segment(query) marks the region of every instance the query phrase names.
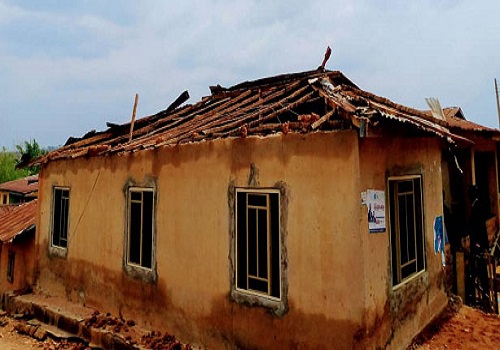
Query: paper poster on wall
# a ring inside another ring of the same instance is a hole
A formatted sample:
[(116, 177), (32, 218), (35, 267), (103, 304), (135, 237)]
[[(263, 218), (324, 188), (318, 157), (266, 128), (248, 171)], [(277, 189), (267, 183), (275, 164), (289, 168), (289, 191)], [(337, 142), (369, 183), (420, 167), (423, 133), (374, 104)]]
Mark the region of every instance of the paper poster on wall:
[(368, 207), (368, 213), (369, 233), (378, 233), (386, 231), (385, 216), (385, 192), (376, 190), (367, 190), (366, 203)]

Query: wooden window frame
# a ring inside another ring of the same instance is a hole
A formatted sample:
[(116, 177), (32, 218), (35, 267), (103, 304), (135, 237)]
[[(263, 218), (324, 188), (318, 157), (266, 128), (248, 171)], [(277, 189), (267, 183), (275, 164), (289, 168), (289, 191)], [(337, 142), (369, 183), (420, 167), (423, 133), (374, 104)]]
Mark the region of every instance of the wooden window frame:
[[(280, 230), (281, 196), (279, 189), (260, 189), (236, 188), (235, 207), (235, 221), (236, 225), (235, 246), (235, 285), (238, 292), (266, 298), (275, 301), (280, 301), (282, 297), (281, 277), (282, 273), (281, 260), (281, 234)], [(262, 227), (266, 227), (265, 234), (265, 250), (259, 246), (259, 238), (262, 234), (262, 230), (259, 231), (259, 212), (265, 214), (266, 222)], [(255, 240), (252, 240), (252, 235), (249, 231), (249, 222), (248, 218), (250, 209), (255, 211)], [(265, 204), (249, 204), (249, 196), (265, 198)], [(250, 240), (255, 246), (255, 257), (250, 250)], [(262, 284), (263, 288), (254, 288), (250, 285)], [(265, 256), (262, 260), (259, 256), (263, 251)], [(263, 262), (265, 266), (261, 271), (260, 266)], [(245, 203), (242, 209), (243, 196)], [(254, 261), (251, 261), (253, 255)]]
[(15, 282), (14, 281), (14, 277), (15, 261), (15, 252), (14, 252), (10, 250), (8, 252), (7, 272), (7, 281), (11, 283)]
[[(155, 199), (154, 201), (155, 193), (155, 189), (148, 187), (129, 187), (127, 193), (127, 228), (126, 251), (126, 264), (131, 267), (148, 271), (153, 271), (155, 264)], [(151, 210), (150, 216), (151, 233), (148, 244), (151, 244), (150, 257), (149, 263), (146, 263), (143, 259), (143, 244), (145, 244), (145, 235), (144, 230), (145, 220), (145, 202), (144, 193), (151, 193), (151, 204), (150, 202)], [(132, 216), (132, 203), (140, 204), (140, 211), (141, 215), (139, 219), (140, 220), (139, 247), (139, 261), (133, 260), (132, 256), (137, 254), (132, 252), (132, 248), (131, 241), (133, 241), (132, 234), (133, 221), (138, 219)], [(140, 194), (141, 198), (139, 199), (133, 199), (133, 194)]]
[[(389, 196), (390, 228), (392, 282), (393, 287), (396, 287), (426, 271), (425, 233), (424, 214), (423, 181), (422, 175), (408, 175), (406, 176), (399, 176), (389, 177), (388, 182)], [(401, 190), (400, 187), (411, 185), (411, 190)]]
[[(52, 225), (50, 246), (54, 248), (67, 250), (69, 243), (69, 217), (70, 195), (70, 187), (62, 187), (56, 186), (53, 188), (52, 219)], [(58, 200), (57, 192), (61, 192)], [(56, 202), (60, 199), (60, 203)]]

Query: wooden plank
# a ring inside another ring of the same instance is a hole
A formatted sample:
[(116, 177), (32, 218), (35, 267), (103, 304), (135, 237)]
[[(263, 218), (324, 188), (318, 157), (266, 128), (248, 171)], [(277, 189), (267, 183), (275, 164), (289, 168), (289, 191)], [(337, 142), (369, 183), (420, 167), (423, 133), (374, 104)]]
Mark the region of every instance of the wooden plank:
[(139, 96), (136, 92), (135, 99), (133, 110), (131, 123), (130, 127), (129, 142), (132, 140), (133, 131), (134, 127), (136, 112), (138, 101)]
[(311, 129), (314, 130), (318, 128), (320, 126), (326, 121), (328, 121), (331, 116), (336, 112), (336, 108), (327, 113), (322, 117), (318, 120), (311, 124)]

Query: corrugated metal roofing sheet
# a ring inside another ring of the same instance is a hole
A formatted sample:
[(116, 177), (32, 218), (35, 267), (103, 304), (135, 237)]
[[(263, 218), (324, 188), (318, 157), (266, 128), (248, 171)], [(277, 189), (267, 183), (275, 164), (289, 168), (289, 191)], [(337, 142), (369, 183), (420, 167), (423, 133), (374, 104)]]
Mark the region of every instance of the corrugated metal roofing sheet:
[(5, 242), (12, 242), (15, 237), (26, 232), (35, 227), (36, 221), (37, 199), (17, 206), (4, 206), (7, 207), (12, 207), (7, 210), (0, 210), (0, 241)]
[(340, 72), (316, 70), (307, 72), (282, 75), (239, 84), (229, 88), (219, 86), (211, 87), (211, 95), (192, 105), (186, 105), (171, 111), (164, 111), (135, 121), (131, 140), (129, 140), (130, 123), (120, 125), (110, 124), (107, 130), (100, 132), (91, 131), (81, 138), (70, 138), (65, 146), (35, 160), (30, 164), (36, 164), (64, 158), (88, 157), (124, 153), (228, 137), (245, 137), (253, 135), (266, 135), (276, 133), (305, 133), (352, 128), (359, 128), (361, 124), (384, 125), (384, 123), (396, 123), (405, 125), (411, 129), (432, 134), (451, 142), (459, 140), (469, 141), (461, 136), (451, 133), (445, 121), (436, 119), (421, 111), (397, 104), (391, 101), (360, 89)]
[(10, 181), (0, 184), (0, 190), (22, 194), (24, 195), (38, 191), (38, 175), (33, 175), (24, 178)]
[(7, 205), (0, 205), (0, 215), (1, 215), (6, 212), (14, 210), (17, 206), (18, 205), (13, 205), (9, 204)]
[[(447, 122), (449, 129), (455, 132), (460, 133), (460, 131), (465, 131), (476, 132), (482, 134), (486, 133), (500, 135), (500, 130), (492, 128), (487, 127), (473, 122), (466, 119), (460, 107), (448, 107), (442, 109)], [(432, 115), (431, 111), (425, 111), (426, 114), (430, 116)]]
[(451, 108), (444, 108), (444, 113), (447, 121), (451, 129), (459, 129), (465, 131), (469, 131), (483, 133), (494, 133), (498, 134), (499, 130), (480, 125), (471, 121), (466, 120), (460, 108), (458, 107), (453, 107)]

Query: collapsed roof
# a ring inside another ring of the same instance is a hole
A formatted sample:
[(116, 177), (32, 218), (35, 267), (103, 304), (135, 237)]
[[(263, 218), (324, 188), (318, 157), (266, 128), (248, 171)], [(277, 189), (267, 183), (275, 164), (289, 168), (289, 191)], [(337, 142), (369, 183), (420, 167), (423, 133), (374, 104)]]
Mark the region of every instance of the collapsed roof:
[(451, 143), (458, 141), (470, 142), (469, 140), (450, 131), (448, 122), (434, 117), (425, 112), (404, 106), (360, 89), (339, 71), (326, 71), (319, 69), (312, 71), (283, 75), (242, 83), (229, 88), (219, 86), (211, 87), (211, 95), (203, 98), (197, 103), (176, 108), (169, 108), (154, 115), (139, 119), (133, 123), (133, 131), (130, 123), (120, 125), (108, 123), (109, 128), (101, 132), (92, 131), (80, 138), (70, 138), (64, 146), (32, 161), (32, 165), (60, 159), (99, 156), (132, 152), (201, 141), (232, 137), (264, 136), (274, 134), (325, 132), (346, 129), (358, 129), (363, 137), (368, 128), (373, 129), (406, 126), (410, 133), (434, 135)]

